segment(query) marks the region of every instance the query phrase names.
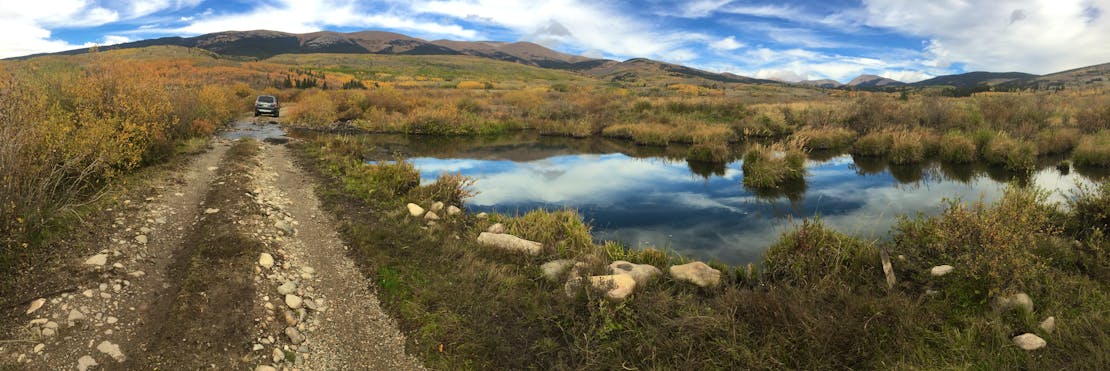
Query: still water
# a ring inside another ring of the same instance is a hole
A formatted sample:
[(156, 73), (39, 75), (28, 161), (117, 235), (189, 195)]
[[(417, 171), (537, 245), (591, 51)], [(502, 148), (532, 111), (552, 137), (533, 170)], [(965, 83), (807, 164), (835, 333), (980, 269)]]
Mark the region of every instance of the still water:
[(686, 149), (676, 145), (665, 149), (635, 146), (621, 141), (538, 137), (522, 135), (497, 138), (441, 138), (370, 135), (362, 139), (379, 154), (403, 154), (422, 172), (422, 182), (432, 182), (441, 172), (459, 173), (477, 179), (476, 189), (481, 192), (466, 205), (472, 212), (491, 211), (514, 214), (534, 209), (576, 208), (591, 224), (598, 240), (617, 240), (631, 247), (671, 250), (697, 258), (739, 264), (759, 261), (764, 250), (784, 231), (806, 218), (819, 217), (824, 223), (843, 232), (873, 239), (887, 238), (899, 215), (937, 214), (944, 199), (996, 201), (1009, 181), (1016, 178), (1050, 191), (1054, 201), (1063, 201), (1079, 183), (1087, 183), (1092, 174), (1055, 168), (1060, 159), (1042, 159), (1041, 168), (1029, 178), (982, 165), (957, 166), (933, 163), (917, 166), (888, 166), (886, 160), (858, 158), (836, 153), (811, 154), (804, 184), (794, 184), (786, 191), (763, 191), (744, 188), (740, 159), (724, 165), (691, 164), (682, 158)]

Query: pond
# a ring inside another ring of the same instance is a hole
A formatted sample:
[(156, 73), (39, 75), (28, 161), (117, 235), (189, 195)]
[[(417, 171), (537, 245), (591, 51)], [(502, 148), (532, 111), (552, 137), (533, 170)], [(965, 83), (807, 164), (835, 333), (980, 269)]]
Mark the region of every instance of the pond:
[(782, 192), (744, 188), (740, 160), (718, 165), (691, 163), (683, 159), (687, 149), (681, 146), (644, 147), (617, 140), (557, 138), (518, 134), (501, 137), (455, 138), (385, 135), (364, 135), (362, 139), (380, 159), (402, 153), (422, 172), (422, 183), (432, 182), (441, 172), (459, 173), (477, 179), (476, 189), (480, 193), (465, 206), (473, 212), (488, 211), (519, 215), (533, 209), (576, 209), (591, 225), (598, 241), (613, 240), (634, 248), (656, 248), (706, 260), (715, 260), (731, 264), (759, 263), (764, 250), (778, 239), (779, 235), (804, 219), (816, 217), (836, 230), (870, 239), (887, 238), (899, 215), (936, 214), (945, 199), (996, 201), (1010, 180), (1034, 184), (1052, 193), (1051, 200), (1061, 201), (1093, 174), (1055, 167), (1061, 159), (1041, 159), (1040, 169), (1029, 177), (982, 165), (956, 165), (932, 163), (915, 166), (890, 166), (885, 159), (859, 158), (837, 153), (811, 153), (804, 183), (792, 185)]

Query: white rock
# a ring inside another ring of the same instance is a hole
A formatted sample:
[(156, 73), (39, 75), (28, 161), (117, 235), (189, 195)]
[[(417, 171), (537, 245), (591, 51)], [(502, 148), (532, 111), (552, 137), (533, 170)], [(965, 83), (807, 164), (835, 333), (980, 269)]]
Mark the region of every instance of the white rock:
[(102, 266), (106, 264), (107, 258), (107, 254), (98, 254), (90, 257), (85, 260), (84, 264), (87, 265)]
[(429, 211), (425, 214), (424, 219), (434, 221), (434, 220), (438, 220), (441, 218), (433, 211)]
[[(259, 365), (253, 370), (258, 371), (276, 371), (278, 370), (274, 367), (267, 365)], [(279, 361), (274, 361), (277, 362)]]
[(935, 277), (943, 276), (953, 271), (954, 267), (950, 265), (941, 265), (939, 266), (935, 266), (930, 269), (930, 274)]
[(285, 295), (284, 302), (285, 300), (286, 305), (293, 309), (300, 309), (303, 303), (303, 299), (296, 295), (288, 294), (290, 295)]
[[(284, 352), (277, 348), (274, 348), (272, 352), (272, 361), (276, 363), (277, 363), (281, 362), (284, 358)], [(260, 369), (255, 369), (258, 370)]]
[(595, 290), (601, 291), (605, 293), (606, 298), (617, 301), (626, 299), (632, 293), (636, 286), (636, 281), (632, 276), (625, 274), (614, 274), (616, 275), (595, 276), (591, 276), (589, 280), (591, 287)]
[(278, 289), (279, 294), (283, 295), (287, 295), (294, 294), (297, 288), (296, 284), (292, 281), (287, 281), (279, 286)]
[(432, 204), (430, 208), (430, 211), (440, 211), (444, 209), (444, 203), (442, 202), (437, 201)]
[(689, 282), (701, 287), (706, 287), (718, 285), (720, 281), (721, 272), (700, 261), (696, 261), (690, 263), (672, 266), (669, 269), (671, 276), (677, 280)]
[(275, 227), (283, 232), (287, 236), (292, 236), (295, 231), (293, 227), (289, 222), (284, 220), (281, 220), (275, 223)]
[(552, 282), (558, 282), (563, 274), (573, 265), (573, 261), (568, 259), (560, 259), (548, 262), (541, 265), (541, 269), (545, 278)]
[(423, 215), (425, 211), (423, 208), (416, 204), (412, 203), (408, 203), (407, 208), (411, 216), (415, 217), (419, 217)]
[(289, 338), (291, 343), (295, 345), (299, 345), (305, 341), (305, 337), (297, 328), (293, 327), (286, 327), (285, 332), (286, 336)]
[(145, 272), (140, 270), (139, 270), (137, 271), (136, 271), (128, 273), (128, 276), (135, 277), (141, 277), (145, 275)]
[(83, 313), (76, 309), (72, 309), (69, 313), (67, 317), (67, 321), (71, 323), (78, 321), (84, 320), (86, 317)]
[(89, 289), (82, 291), (82, 296), (86, 297), (87, 298), (92, 298), (94, 295), (94, 291), (90, 289)]
[(662, 271), (656, 267), (649, 264), (636, 264), (625, 261), (615, 261), (608, 266), (612, 274), (627, 274), (636, 280), (637, 286), (642, 286), (647, 284), (654, 278), (661, 275)]
[(135, 238), (136, 242), (140, 244), (147, 244), (148, 240), (148, 239), (146, 235), (137, 235)]
[(492, 225), (487, 229), (487, 232), (495, 234), (501, 234), (505, 233), (505, 226), (501, 223), (496, 223)]
[(461, 214), (462, 210), (459, 208), (453, 205), (452, 205), (447, 208), (447, 215), (450, 216), (454, 216), (460, 214)]
[(41, 353), (45, 348), (45, 344), (40, 343), (36, 345), (35, 345), (33, 349), (33, 352), (36, 353)]
[(484, 219), (488, 218), (488, 214), (485, 212), (480, 212), (482, 213), (479, 213), (475, 216), (479, 219)]
[(527, 240), (508, 234), (498, 234), (483, 232), (478, 237), (477, 242), (482, 245), (489, 246), (505, 250), (517, 252), (523, 252), (530, 255), (539, 255), (543, 249), (542, 243)]
[(206, 215), (207, 214), (214, 214), (219, 212), (221, 210), (217, 208), (208, 208), (204, 211)]
[(30, 315), (39, 309), (46, 303), (46, 299), (44, 298), (38, 298), (40, 299), (33, 300), (26, 311), (26, 314)]
[(1054, 316), (1049, 316), (1039, 324), (1039, 327), (1047, 333), (1053, 333), (1056, 328), (1056, 321)]
[(1012, 339), (1015, 345), (1019, 347), (1024, 350), (1030, 351), (1039, 349), (1045, 347), (1047, 344), (1045, 340), (1038, 336), (1034, 334), (1030, 333), (1027, 333), (1017, 336)]
[(43, 337), (51, 337), (55, 335), (57, 330), (56, 329), (48, 328), (44, 328), (41, 333)]
[(97, 346), (97, 350), (108, 355), (114, 359), (118, 362), (123, 362), (126, 358), (124, 354), (120, 350), (119, 345), (112, 343), (108, 341), (103, 341)]
[(78, 359), (78, 363), (77, 367), (79, 371), (87, 371), (91, 367), (99, 365), (92, 357), (88, 355), (84, 355)]
[(272, 268), (274, 265), (274, 259), (272, 255), (268, 253), (261, 253), (258, 259), (258, 265), (268, 269)]
[(110, 324), (114, 324), (118, 322), (118, 318), (117, 317), (109, 316), (106, 319), (106, 323)]

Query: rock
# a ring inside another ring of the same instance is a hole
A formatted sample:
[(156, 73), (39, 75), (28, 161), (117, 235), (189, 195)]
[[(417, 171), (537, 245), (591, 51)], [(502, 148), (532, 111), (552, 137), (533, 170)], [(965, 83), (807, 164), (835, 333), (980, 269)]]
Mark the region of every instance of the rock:
[(206, 214), (214, 214), (219, 212), (221, 210), (217, 208), (208, 208), (203, 212)]
[(1038, 325), (1045, 332), (1050, 334), (1054, 332), (1056, 328), (1056, 321), (1054, 316), (1049, 316)]
[(292, 225), (288, 221), (280, 220), (275, 223), (275, 227), (283, 232), (287, 236), (292, 236), (295, 231)]
[(541, 265), (541, 269), (545, 278), (552, 282), (558, 282), (566, 271), (573, 265), (573, 261), (568, 259), (560, 259), (548, 262)]
[(90, 257), (86, 259), (84, 263), (85, 265), (102, 266), (106, 264), (107, 258), (107, 254), (98, 254)]
[(515, 252), (522, 252), (534, 256), (540, 254), (543, 249), (542, 243), (527, 240), (507, 234), (498, 234), (482, 232), (477, 239), (478, 244)]
[(1033, 313), (1034, 305), (1030, 297), (1024, 293), (1018, 293), (1007, 297), (996, 297), (994, 301), (994, 306), (997, 311), (1008, 311), (1016, 308), (1020, 308), (1026, 312)]
[(303, 302), (302, 298), (296, 295), (290, 295), (286, 295), (284, 300), (287, 306), (293, 309), (298, 309), (302, 307)]
[(490, 233), (497, 234), (501, 234), (505, 233), (505, 226), (500, 223), (496, 223), (487, 228), (487, 232)]
[(67, 319), (67, 321), (71, 323), (79, 321), (86, 319), (86, 317), (83, 313), (76, 309), (72, 309), (69, 313)]
[(274, 265), (274, 259), (272, 255), (268, 253), (261, 253), (258, 259), (258, 265), (268, 269), (272, 268)]
[(636, 286), (636, 281), (632, 276), (625, 274), (614, 274), (616, 275), (594, 276), (589, 278), (590, 286), (594, 289), (605, 293), (606, 298), (611, 300), (620, 301), (625, 299), (632, 293)]
[(89, 289), (82, 291), (82, 296), (86, 297), (87, 298), (92, 298), (94, 295), (94, 291), (90, 289)]
[[(253, 370), (256, 371), (276, 371), (278, 370), (274, 367), (267, 365), (259, 365)], [(275, 362), (279, 362), (280, 360), (279, 361), (275, 361)]]
[(298, 345), (302, 343), (306, 340), (304, 335), (295, 327), (286, 327), (285, 332), (286, 336), (289, 338), (291, 343), (295, 345)]
[(35, 345), (33, 349), (33, 352), (36, 353), (41, 353), (45, 348), (45, 344), (40, 343), (36, 345)]
[(689, 282), (701, 287), (708, 287), (717, 285), (720, 281), (721, 272), (700, 261), (685, 264), (672, 266), (669, 269), (670, 275), (677, 280)]
[(148, 239), (146, 235), (137, 235), (135, 238), (136, 242), (140, 244), (147, 244), (148, 240)]
[(1015, 345), (1019, 347), (1024, 350), (1030, 351), (1039, 349), (1045, 347), (1047, 344), (1045, 340), (1038, 336), (1034, 334), (1030, 333), (1027, 333), (1017, 336), (1012, 339)]
[(135, 277), (141, 277), (145, 276), (145, 272), (141, 270), (139, 270), (132, 272), (128, 273), (128, 276)]
[(25, 314), (29, 315), (33, 313), (39, 309), (45, 304), (46, 300), (45, 298), (38, 298), (40, 299), (33, 300), (30, 304)]
[(118, 322), (118, 318), (117, 317), (109, 316), (107, 318), (106, 316), (105, 322), (109, 324), (114, 324)]
[(272, 361), (276, 363), (277, 363), (281, 362), (284, 358), (284, 352), (277, 348), (274, 348), (272, 352)]
[(294, 294), (297, 288), (296, 284), (292, 281), (287, 281), (278, 287), (278, 293), (282, 295), (287, 295)]
[(291, 311), (283, 311), (283, 320), (287, 326), (295, 326), (299, 323), (299, 319), (296, 314)]
[(935, 266), (930, 269), (930, 274), (935, 277), (943, 276), (953, 271), (954, 267), (950, 265), (941, 265), (939, 266)]
[(58, 323), (57, 323), (53, 321), (47, 321), (43, 326), (44, 328), (49, 329), (55, 329), (55, 330), (59, 327)]
[(120, 350), (119, 345), (112, 343), (108, 341), (103, 341), (97, 346), (97, 350), (108, 355), (114, 359), (118, 362), (123, 362), (126, 358)]
[(610, 272), (613, 274), (626, 274), (632, 277), (636, 282), (637, 286), (642, 286), (647, 284), (654, 278), (662, 274), (662, 271), (656, 267), (649, 264), (636, 264), (625, 261), (615, 261), (609, 265)]
[(585, 262), (575, 262), (571, 268), (567, 275), (567, 280), (564, 286), (565, 295), (569, 298), (574, 298), (581, 290), (584, 286), (587, 280), (582, 275), (589, 269), (589, 264)]
[(436, 220), (440, 220), (440, 217), (433, 211), (429, 211), (425, 214), (424, 219), (433, 221)]
[(447, 215), (449, 216), (453, 216), (461, 214), (462, 210), (459, 208), (453, 205), (452, 205), (447, 208)]
[(444, 209), (444, 203), (442, 202), (437, 201), (432, 204), (429, 210), (432, 211), (440, 211)]
[(79, 371), (87, 371), (91, 367), (99, 365), (92, 357), (88, 355), (84, 355), (78, 359), (78, 363), (77, 367)]
[(408, 203), (407, 208), (409, 212), (412, 217), (419, 217), (423, 215), (425, 211), (423, 208), (416, 204), (412, 203)]
[(56, 329), (48, 328), (44, 328), (41, 333), (43, 337), (51, 337), (55, 335), (56, 335)]
[(487, 219), (488, 217), (488, 213), (484, 212), (480, 212), (482, 213), (479, 213), (475, 216), (479, 219)]

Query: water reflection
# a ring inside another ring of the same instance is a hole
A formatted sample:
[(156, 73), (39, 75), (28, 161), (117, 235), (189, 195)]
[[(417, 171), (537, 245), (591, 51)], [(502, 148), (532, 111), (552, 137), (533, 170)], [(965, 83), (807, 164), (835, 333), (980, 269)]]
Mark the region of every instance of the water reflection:
[(709, 164), (681, 160), (685, 150), (673, 148), (641, 147), (626, 142), (597, 139), (542, 138), (519, 136), (465, 139), (388, 136), (366, 136), (368, 152), (385, 155), (399, 152), (405, 155), (421, 170), (424, 183), (432, 181), (442, 172), (458, 172), (476, 178), (478, 194), (467, 206), (473, 210), (521, 213), (537, 208), (577, 208), (592, 224), (598, 238), (622, 241), (630, 246), (671, 249), (703, 259), (712, 259), (735, 264), (758, 261), (764, 249), (795, 221), (818, 216), (835, 229), (869, 238), (886, 238), (897, 214), (936, 213), (943, 198), (996, 200), (1008, 181), (1016, 177), (1054, 192), (1053, 199), (1059, 201), (1086, 176), (1082, 171), (1063, 173), (1050, 164), (1027, 176), (986, 166), (929, 163), (909, 166), (892, 166), (884, 159), (822, 154), (807, 161), (807, 179), (780, 190), (746, 189), (742, 184), (741, 162)]

